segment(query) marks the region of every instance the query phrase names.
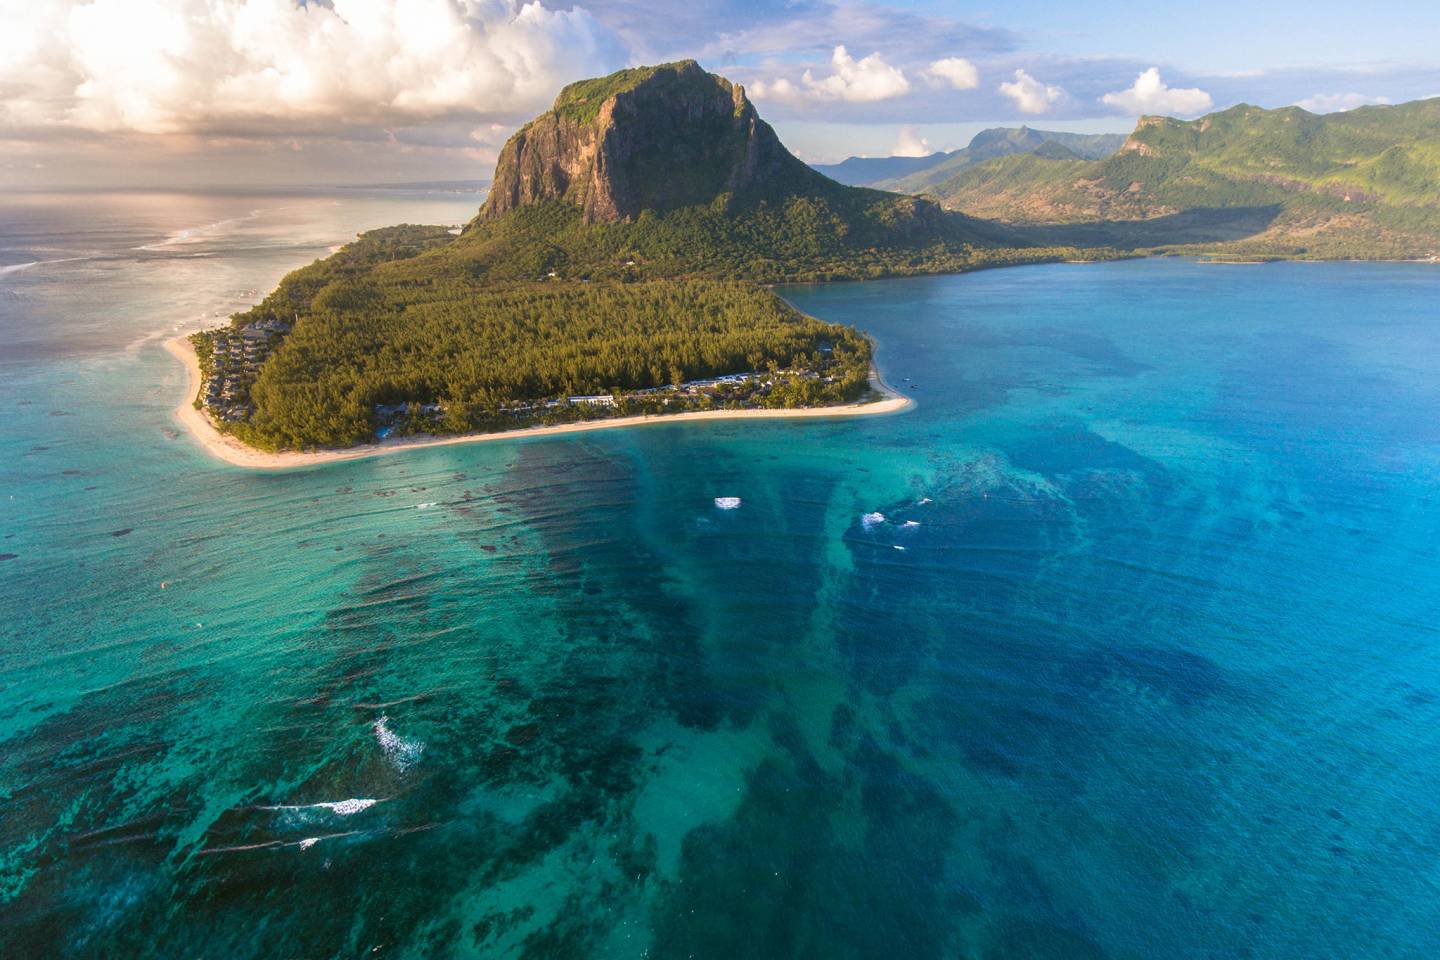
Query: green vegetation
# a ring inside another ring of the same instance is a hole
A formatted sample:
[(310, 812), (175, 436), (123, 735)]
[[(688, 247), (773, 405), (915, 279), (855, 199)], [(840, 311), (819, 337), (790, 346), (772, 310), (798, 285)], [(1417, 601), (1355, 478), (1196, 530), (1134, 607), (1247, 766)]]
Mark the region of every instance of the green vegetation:
[(1294, 107), (1271, 111), (1242, 105), (1190, 122), (1157, 117), (1143, 119), (1120, 153), (1097, 162), (1032, 155), (1004, 157), (975, 165), (927, 188), (946, 208), (1023, 226), (1022, 235), (1036, 244), (1102, 242), (1115, 247), (1250, 256), (1389, 258), (1428, 257), (1440, 253), (1440, 102), (1440, 98), (1389, 107), (1370, 107), (1320, 117)]
[(630, 91), (661, 74), (671, 75), (676, 64), (662, 64), (621, 70), (607, 76), (579, 81), (564, 87), (552, 107), (552, 112), (563, 118), (582, 124), (587, 124), (595, 120), (605, 101), (618, 94)]
[(455, 243), (422, 259), (436, 269), (506, 280), (537, 280), (553, 273), (565, 280), (634, 280), (681, 277), (729, 278), (762, 282), (848, 280), (923, 273), (956, 272), (1014, 262), (1035, 262), (1077, 256), (1075, 249), (1010, 247), (1008, 234), (911, 198), (835, 185), (833, 192), (791, 194), (779, 203), (760, 202), (741, 207), (727, 194), (710, 204), (657, 213), (648, 210), (631, 222), (584, 224), (575, 206), (557, 200), (517, 209), (499, 221), (474, 221)]
[[(764, 289), (748, 284), (700, 280), (594, 284), (564, 283), (484, 284), (458, 277), (438, 278), (414, 261), (352, 277), (337, 277), (318, 289), (293, 332), (263, 367), (251, 393), (255, 415), (231, 429), (245, 441), (267, 449), (352, 445), (372, 437), (378, 405), (440, 403), (444, 415), (426, 428), (441, 433), (512, 427), (535, 417), (518, 418), (513, 408), (548, 398), (641, 390), (746, 370), (805, 370), (830, 379), (811, 378), (802, 398), (807, 403), (838, 403), (856, 399), (866, 388), (870, 354), (868, 342), (853, 330), (804, 317)], [(288, 295), (329, 270), (323, 261), (292, 276), (280, 289)], [(773, 398), (777, 404), (798, 391), (787, 386)]]
[(991, 128), (978, 133), (968, 146), (943, 156), (938, 162), (898, 177), (878, 180), (868, 185), (878, 188), (908, 194), (926, 193), (968, 168), (997, 158), (1035, 154), (1057, 158), (1098, 160), (1114, 154), (1125, 142), (1125, 136), (1114, 134), (1084, 134), (1035, 130), (1024, 126), (1017, 128)]
[[(197, 332), (188, 337), (195, 351), (202, 380), (207, 381), (213, 376), (215, 371), (214, 332), (209, 330)], [(202, 396), (198, 394), (191, 403), (197, 409), (203, 409)]]
[(1082, 134), (1034, 130), (1023, 126), (1018, 128), (991, 128), (978, 133), (967, 147), (945, 153), (938, 152), (925, 156), (851, 157), (840, 163), (811, 165), (813, 169), (842, 184), (870, 187), (907, 194), (918, 194), (953, 176), (961, 169), (997, 157), (1034, 152), (1056, 156), (1071, 156), (1086, 159), (1100, 159), (1114, 153), (1125, 141), (1125, 136), (1116, 134)]

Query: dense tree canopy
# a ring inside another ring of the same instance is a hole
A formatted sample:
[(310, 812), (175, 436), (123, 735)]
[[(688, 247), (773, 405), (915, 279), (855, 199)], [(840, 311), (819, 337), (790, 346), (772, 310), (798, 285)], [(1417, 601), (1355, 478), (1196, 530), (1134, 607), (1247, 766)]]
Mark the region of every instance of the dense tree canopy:
[(863, 390), (869, 363), (869, 344), (853, 330), (802, 316), (764, 288), (739, 283), (696, 280), (628, 284), (534, 283), (491, 286), (455, 279), (413, 287), (380, 285), (366, 278), (339, 279), (319, 288), (308, 314), (263, 367), (252, 391), (254, 418), (233, 428), (248, 441), (272, 449), (361, 443), (372, 435), (376, 405), (441, 403), (445, 412), (434, 429), (453, 432), (480, 429), (497, 422), (505, 408), (539, 399), (644, 389), (736, 372), (768, 368), (824, 370), (831, 379), (809, 402), (842, 402)]

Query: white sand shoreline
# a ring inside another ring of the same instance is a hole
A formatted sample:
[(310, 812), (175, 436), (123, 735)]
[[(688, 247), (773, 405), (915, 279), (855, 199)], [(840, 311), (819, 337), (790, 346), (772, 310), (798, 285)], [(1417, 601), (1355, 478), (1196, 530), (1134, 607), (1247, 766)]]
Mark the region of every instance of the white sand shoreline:
[(710, 420), (835, 418), (894, 414), (910, 408), (915, 402), (890, 388), (872, 367), (871, 386), (886, 399), (861, 403), (810, 408), (695, 411), (663, 415), (641, 415), (486, 433), (440, 436), (405, 437), (338, 450), (272, 453), (261, 451), (217, 430), (206, 414), (193, 405), (203, 384), (197, 354), (186, 336), (167, 338), (165, 348), (185, 365), (189, 379), (185, 396), (174, 415), (209, 454), (233, 466), (261, 470), (282, 470), (367, 458), (421, 448), (555, 435), (656, 424)]

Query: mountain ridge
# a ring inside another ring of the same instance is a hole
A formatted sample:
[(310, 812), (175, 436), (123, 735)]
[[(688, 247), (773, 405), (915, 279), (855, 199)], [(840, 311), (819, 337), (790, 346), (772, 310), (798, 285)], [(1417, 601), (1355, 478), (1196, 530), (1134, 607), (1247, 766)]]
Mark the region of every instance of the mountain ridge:
[(1023, 125), (1019, 127), (993, 127), (978, 132), (966, 147), (947, 152), (936, 152), (923, 157), (851, 157), (837, 164), (811, 164), (812, 168), (841, 183), (905, 193), (918, 193), (964, 166), (1001, 156), (1044, 149), (1047, 144), (1059, 144), (1084, 158), (1097, 159), (1114, 152), (1125, 140), (1124, 134), (1084, 134), (1039, 130)]
[(1144, 116), (1116, 154), (1098, 161), (1030, 155), (1001, 158), (974, 165), (928, 187), (924, 193), (951, 210), (1026, 228), (1037, 241), (1072, 239), (1076, 232), (1037, 229), (1056, 225), (1121, 225), (1105, 239), (1120, 246), (1214, 246), (1187, 230), (1166, 238), (1152, 228), (1164, 217), (1192, 225), (1198, 211), (1212, 225), (1225, 221), (1253, 224), (1258, 216), (1268, 217), (1261, 229), (1223, 241), (1235, 249), (1266, 256), (1376, 257), (1423, 258), (1440, 254), (1440, 97), (1398, 105), (1366, 107), (1340, 114), (1316, 115), (1294, 106), (1270, 110), (1243, 103), (1193, 120)]

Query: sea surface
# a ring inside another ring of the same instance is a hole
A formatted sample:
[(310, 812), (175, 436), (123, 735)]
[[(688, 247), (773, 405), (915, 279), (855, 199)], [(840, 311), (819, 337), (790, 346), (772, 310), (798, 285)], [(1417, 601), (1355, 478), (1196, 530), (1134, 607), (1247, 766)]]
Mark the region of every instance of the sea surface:
[(369, 226), (466, 220), (473, 196), (336, 192), (312, 195), (27, 194), (0, 198), (0, 952), (7, 957), (321, 957), (1434, 958), (1440, 939), (1440, 269), (1406, 264), (1208, 265), (1179, 260), (1028, 267), (951, 277), (783, 289), (805, 311), (873, 333), (884, 375), (919, 403), (904, 415), (861, 420), (692, 423), (428, 450), (287, 473), (252, 473), (210, 460), (171, 418), (186, 379), (161, 342), (255, 302), (280, 276)]

